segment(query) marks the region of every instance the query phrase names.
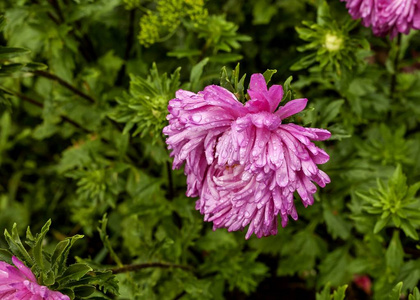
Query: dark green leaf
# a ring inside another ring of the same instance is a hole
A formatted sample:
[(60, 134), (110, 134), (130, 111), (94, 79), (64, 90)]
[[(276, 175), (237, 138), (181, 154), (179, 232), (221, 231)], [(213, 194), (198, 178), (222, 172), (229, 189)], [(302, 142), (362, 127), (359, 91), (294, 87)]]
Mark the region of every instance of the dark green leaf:
[(30, 51), (29, 49), (21, 48), (4, 47), (0, 47), (0, 60), (3, 60), (13, 58), (15, 57), (24, 55), (29, 53)]

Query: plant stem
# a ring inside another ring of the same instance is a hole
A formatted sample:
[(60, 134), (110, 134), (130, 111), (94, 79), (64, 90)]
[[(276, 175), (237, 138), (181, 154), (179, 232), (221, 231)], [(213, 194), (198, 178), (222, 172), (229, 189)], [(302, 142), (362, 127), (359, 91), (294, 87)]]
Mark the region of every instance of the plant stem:
[[(15, 96), (21, 99), (26, 102), (30, 103), (40, 108), (44, 107), (43, 103), (40, 102), (23, 94), (19, 92), (10, 90), (0, 85), (0, 89), (11, 95)], [(76, 122), (66, 116), (60, 115), (61, 119), (66, 122), (72, 125), (76, 128), (86, 133), (87, 134), (94, 134), (94, 132), (87, 129), (82, 126)], [(138, 160), (136, 157), (134, 157), (128, 153), (127, 152), (127, 157), (131, 164), (132, 163)], [(106, 144), (110, 144), (112, 143), (108, 140), (102, 137), (99, 138)], [(137, 148), (133, 147), (136, 152), (138, 153)]]
[[(74, 24), (75, 29), (73, 28), (70, 32), (79, 43), (79, 49), (84, 58), (89, 62), (96, 60), (96, 52), (93, 46), (93, 44), (88, 35), (82, 33), (80, 21), (76, 21)], [(48, 15), (57, 25), (64, 24), (66, 21), (64, 17), (63, 11), (60, 6), (57, 0), (46, 0), (51, 6), (54, 10), (58, 17), (59, 18), (55, 17), (52, 13), (48, 12)], [(35, 3), (39, 4), (38, 0), (31, 0)], [(77, 34), (75, 31), (76, 28), (80, 34)], [(65, 5), (68, 5), (68, 1), (66, 1)]]
[(63, 79), (51, 73), (45, 71), (37, 70), (32, 72), (35, 73), (33, 74), (43, 77), (56, 81), (61, 85), (76, 94), (83, 98), (92, 103), (95, 103), (95, 100), (90, 96), (81, 91)]
[(390, 98), (392, 101), (395, 97), (395, 94), (397, 82), (398, 69), (400, 52), (401, 44), (401, 34), (399, 33), (397, 37), (397, 41), (396, 46), (397, 47), (393, 65), (394, 67), (394, 73), (392, 74), (390, 88)]
[[(53, 80), (57, 82), (64, 87), (93, 104), (97, 103), (96, 102), (95, 99), (88, 95), (83, 92), (63, 79), (51, 73), (44, 71), (36, 70), (38, 71), (33, 71), (34, 74), (43, 77)], [(123, 129), (121, 125), (114, 120), (108, 117), (106, 117), (118, 130), (122, 131)]]
[(153, 267), (162, 268), (177, 268), (185, 270), (192, 271), (192, 268), (188, 266), (175, 264), (166, 263), (162, 263), (154, 262), (156, 263), (152, 263), (136, 264), (128, 265), (111, 269), (111, 271), (115, 274), (129, 272), (136, 271), (147, 268), (155, 268)]
[[(20, 98), (25, 101), (41, 108), (45, 107), (42, 103), (16, 91), (12, 91), (1, 86), (0, 85), (0, 89), (4, 90), (4, 91), (17, 97)], [(81, 126), (81, 125), (65, 116), (60, 115), (63, 121), (64, 121), (83, 131), (88, 134), (92, 134), (93, 132)]]

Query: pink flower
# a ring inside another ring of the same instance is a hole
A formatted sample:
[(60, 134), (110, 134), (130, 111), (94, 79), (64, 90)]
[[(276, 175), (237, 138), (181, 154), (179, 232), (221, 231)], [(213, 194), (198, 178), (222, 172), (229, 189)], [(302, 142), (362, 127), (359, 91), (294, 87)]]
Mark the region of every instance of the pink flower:
[(0, 299), (5, 300), (71, 300), (68, 296), (64, 295), (59, 292), (50, 290), (45, 286), (39, 285), (35, 277), (29, 268), (24, 265), (19, 259), (13, 256), (12, 259), (14, 266), (11, 265), (4, 262), (0, 262)]
[(367, 27), (372, 27), (373, 33), (379, 36), (384, 36), (390, 34), (391, 38), (393, 38), (399, 33), (408, 34), (411, 29), (420, 29), (420, 0), (340, 0), (347, 2), (346, 6), (353, 19), (357, 19), (362, 18), (362, 24)]
[(259, 237), (277, 234), (277, 217), (280, 213), (283, 227), (287, 224), (289, 215), (296, 220), (298, 216), (293, 201), (293, 194), (297, 190), (305, 207), (314, 203), (313, 195), (317, 189), (313, 182), (324, 188), (330, 181), (329, 176), (317, 168), (317, 164), (323, 164), (329, 160), (328, 154), (314, 145), (311, 140), (326, 140), (331, 136), (327, 130), (302, 127), (291, 123), (283, 124), (284, 119), (303, 110), (308, 99), (295, 99), (278, 108), (284, 93), (281, 85), (273, 85), (268, 91), (263, 74), (254, 74), (251, 78), (249, 93), (250, 99), (245, 105), (241, 104), (232, 93), (221, 87), (212, 85), (197, 94), (181, 90), (176, 93), (176, 98), (169, 101), (169, 125), (163, 129), (164, 134), (169, 136), (166, 141), (174, 159), (173, 168), (179, 168), (185, 161), (185, 173), (187, 177), (187, 196), (199, 198), (195, 206), (204, 216), (204, 220), (213, 222), (215, 229), (224, 227), (231, 231), (241, 230), (249, 225), (246, 239), (254, 233)]
[(372, 286), (372, 282), (370, 278), (366, 275), (355, 275), (353, 279), (353, 281), (358, 287), (364, 291), (365, 291), (366, 294), (371, 295)]

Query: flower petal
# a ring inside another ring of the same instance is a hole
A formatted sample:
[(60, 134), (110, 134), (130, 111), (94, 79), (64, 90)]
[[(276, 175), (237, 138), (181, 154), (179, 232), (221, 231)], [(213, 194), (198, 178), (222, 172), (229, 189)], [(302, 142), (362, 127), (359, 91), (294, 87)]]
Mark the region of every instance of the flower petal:
[(306, 107), (308, 99), (304, 98), (302, 99), (298, 99), (292, 100), (287, 103), (283, 106), (279, 108), (279, 109), (275, 114), (282, 120), (295, 114), (301, 111)]

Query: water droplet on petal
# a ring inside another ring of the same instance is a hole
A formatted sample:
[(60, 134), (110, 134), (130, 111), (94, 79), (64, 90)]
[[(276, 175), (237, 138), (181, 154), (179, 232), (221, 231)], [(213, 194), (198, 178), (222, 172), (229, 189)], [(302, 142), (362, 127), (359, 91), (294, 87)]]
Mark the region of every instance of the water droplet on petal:
[(193, 121), (198, 123), (199, 122), (203, 119), (202, 118), (201, 114), (194, 114), (192, 117), (192, 119)]

